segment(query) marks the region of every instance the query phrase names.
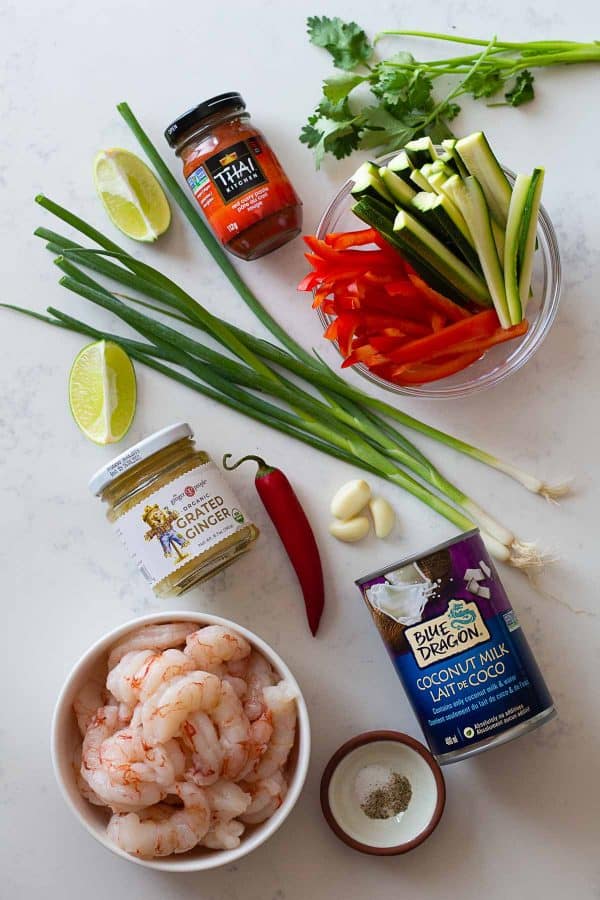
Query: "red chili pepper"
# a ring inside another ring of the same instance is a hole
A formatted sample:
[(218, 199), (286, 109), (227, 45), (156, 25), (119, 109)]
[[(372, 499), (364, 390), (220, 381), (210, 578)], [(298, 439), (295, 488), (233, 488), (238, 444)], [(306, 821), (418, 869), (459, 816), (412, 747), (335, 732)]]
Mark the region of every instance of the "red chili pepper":
[(259, 464), (255, 479), (256, 489), (277, 531), (298, 578), (302, 589), (309, 626), (313, 636), (316, 634), (324, 605), (324, 585), (322, 568), (319, 552), (311, 526), (290, 482), (280, 469), (267, 465), (263, 459), (254, 455), (245, 456), (232, 465), (227, 465), (227, 460), (231, 458), (231, 454), (224, 454), (223, 465), (226, 470), (236, 469), (243, 462), (251, 460)]

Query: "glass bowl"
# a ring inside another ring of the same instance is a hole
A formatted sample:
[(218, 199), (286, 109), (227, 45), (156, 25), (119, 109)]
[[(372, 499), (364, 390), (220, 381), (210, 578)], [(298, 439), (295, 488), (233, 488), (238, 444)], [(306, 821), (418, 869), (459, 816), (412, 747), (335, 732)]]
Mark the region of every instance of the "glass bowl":
[[(492, 347), (467, 368), (451, 376), (423, 385), (405, 386), (392, 383), (374, 374), (362, 363), (353, 367), (359, 374), (378, 386), (395, 393), (421, 397), (441, 398), (448, 397), (463, 397), (491, 387), (520, 369), (532, 357), (547, 335), (557, 313), (561, 289), (561, 263), (555, 231), (546, 210), (540, 206), (537, 234), (538, 248), (536, 252), (532, 277), (532, 295), (527, 307), (527, 318), (530, 324), (528, 332), (522, 337)], [(350, 178), (343, 185), (325, 211), (318, 226), (317, 237), (324, 240), (326, 233), (353, 230), (365, 225), (352, 214), (353, 200), (350, 193), (353, 182)], [(317, 313), (325, 329), (332, 318), (318, 309)], [(503, 167), (511, 185), (515, 177), (512, 171)], [(382, 160), (383, 166), (393, 155)]]

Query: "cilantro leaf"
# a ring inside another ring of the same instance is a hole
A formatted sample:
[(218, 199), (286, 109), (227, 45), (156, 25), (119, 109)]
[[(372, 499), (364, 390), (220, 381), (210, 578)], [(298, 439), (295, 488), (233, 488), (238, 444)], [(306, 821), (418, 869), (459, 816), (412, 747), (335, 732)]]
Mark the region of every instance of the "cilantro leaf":
[[(580, 61), (581, 45), (574, 42), (561, 42), (561, 52), (557, 55), (553, 44), (538, 41), (506, 45), (493, 40), (480, 42), (483, 49), (464, 57), (449, 56), (446, 60), (418, 61), (410, 52), (402, 51), (384, 59), (375, 58), (375, 51), (365, 32), (357, 23), (336, 17), (312, 16), (306, 20), (310, 43), (329, 52), (338, 71), (324, 81), (320, 102), (302, 130), (300, 140), (314, 150), (317, 168), (327, 152), (341, 159), (356, 149), (375, 149), (379, 155), (400, 148), (409, 140), (427, 135), (436, 143), (452, 135), (449, 125), (461, 111), (455, 100), (467, 93), (477, 100), (492, 98), (486, 105), (517, 107), (534, 99), (534, 78), (526, 66), (551, 65), (563, 61)], [(449, 77), (454, 79), (445, 97), (435, 89)], [(363, 90), (354, 92), (361, 84), (368, 88), (370, 96)], [(348, 106), (348, 97), (352, 97), (353, 109)]]
[(508, 104), (514, 107), (517, 107), (534, 99), (534, 90), (533, 86), (534, 78), (530, 71), (523, 69), (517, 76), (513, 88), (505, 94), (505, 98)]
[[(461, 111), (461, 107), (456, 103), (449, 101), (445, 105), (440, 111), (439, 116), (443, 116), (444, 119), (450, 121), (457, 117)], [(444, 137), (452, 137), (451, 131)]]
[(471, 94), (476, 99), (483, 97), (491, 97), (498, 93), (504, 82), (501, 72), (497, 70), (476, 71), (464, 81), (463, 86), (464, 91)]
[(324, 97), (313, 114), (308, 118), (308, 124), (303, 127), (300, 136), (300, 141), (314, 150), (316, 168), (320, 168), (321, 163), (326, 152), (330, 152), (339, 159), (349, 155), (358, 145), (361, 127), (360, 118), (354, 115), (345, 99), (338, 103), (334, 103)]
[(399, 68), (393, 68), (384, 64), (377, 67), (370, 78), (371, 90), (374, 95), (379, 98), (386, 108), (399, 116), (407, 112), (418, 110), (424, 112), (433, 108), (432, 90), (433, 86), (432, 81), (422, 68), (406, 70)]
[(401, 147), (415, 136), (417, 130), (413, 124), (397, 117), (382, 107), (367, 107), (362, 114), (363, 124), (365, 129), (360, 140), (360, 147), (364, 149), (381, 148), (382, 152), (396, 149)]
[(363, 29), (354, 22), (345, 22), (338, 17), (330, 18), (326, 16), (320, 17), (308, 17), (307, 26), (310, 41), (313, 45), (324, 48), (330, 53), (337, 68), (351, 70), (367, 62), (373, 54), (373, 49)]
[(313, 124), (307, 124), (302, 127), (299, 138), (300, 142), (305, 144), (312, 149), (320, 142), (322, 136), (322, 132), (315, 128)]
[(351, 91), (365, 80), (364, 76), (353, 74), (340, 73), (331, 76), (324, 81), (323, 88), (323, 93), (326, 98), (335, 103), (345, 99)]

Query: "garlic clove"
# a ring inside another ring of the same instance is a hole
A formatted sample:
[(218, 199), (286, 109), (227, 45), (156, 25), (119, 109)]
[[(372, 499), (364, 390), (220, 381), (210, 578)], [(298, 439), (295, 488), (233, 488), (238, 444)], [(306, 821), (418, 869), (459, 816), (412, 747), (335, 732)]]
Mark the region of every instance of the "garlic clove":
[(365, 516), (358, 516), (344, 521), (339, 519), (332, 521), (329, 527), (330, 534), (339, 540), (345, 542), (355, 542), (360, 540), (368, 534), (370, 527), (369, 519)]
[(395, 511), (386, 499), (380, 496), (375, 496), (369, 502), (369, 508), (374, 524), (375, 533), (378, 538), (386, 538), (391, 532), (394, 527), (396, 519)]
[(331, 502), (330, 511), (334, 517), (345, 521), (351, 519), (359, 514), (365, 507), (368, 503), (371, 497), (371, 489), (367, 482), (361, 479), (357, 479), (345, 483), (335, 494)]

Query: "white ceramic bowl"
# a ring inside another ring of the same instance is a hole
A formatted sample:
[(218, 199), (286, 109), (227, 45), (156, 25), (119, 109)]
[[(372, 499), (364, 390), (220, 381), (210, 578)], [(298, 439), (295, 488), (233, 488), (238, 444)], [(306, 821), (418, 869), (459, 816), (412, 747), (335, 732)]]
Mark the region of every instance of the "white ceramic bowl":
[[(251, 852), (263, 843), (278, 829), (294, 807), (305, 781), (310, 755), (310, 728), (307, 708), (296, 679), (279, 655), (263, 640), (252, 632), (229, 620), (203, 613), (170, 611), (146, 616), (128, 622), (99, 639), (78, 661), (67, 678), (56, 705), (51, 728), (51, 752), (55, 775), (64, 798), (75, 815), (92, 836), (114, 853), (128, 860), (150, 868), (173, 872), (186, 872), (206, 870), (229, 864)], [(298, 718), (296, 740), (289, 762), (289, 790), (282, 804), (272, 817), (259, 825), (247, 828), (239, 847), (233, 850), (209, 850), (197, 849), (184, 854), (147, 860), (134, 857), (117, 847), (106, 835), (107, 813), (105, 809), (92, 805), (80, 795), (76, 781), (76, 774), (73, 762), (76, 749), (81, 740), (72, 707), (74, 699), (82, 686), (95, 672), (105, 670), (107, 650), (130, 631), (145, 625), (187, 620), (200, 626), (217, 624), (233, 628), (250, 642), (270, 663), (278, 674), (297, 689)]]

